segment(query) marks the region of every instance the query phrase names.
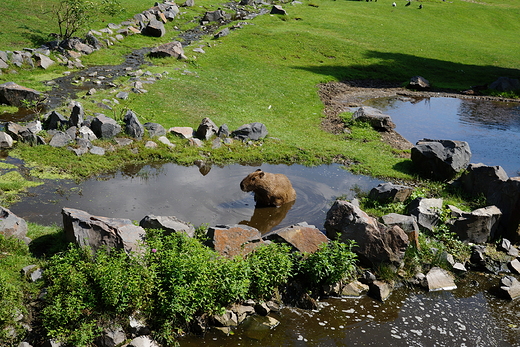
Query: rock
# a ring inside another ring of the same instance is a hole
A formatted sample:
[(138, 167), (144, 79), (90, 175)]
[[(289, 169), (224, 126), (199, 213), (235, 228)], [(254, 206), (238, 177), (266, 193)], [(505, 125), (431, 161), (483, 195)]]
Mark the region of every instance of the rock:
[(255, 311), (254, 307), (249, 305), (243, 304), (236, 304), (232, 306), (233, 313), (234, 311), (237, 317), (238, 323), (239, 324), (240, 324), (249, 316), (255, 313)]
[(27, 224), (24, 219), (20, 218), (13, 213), (8, 209), (0, 206), (0, 233), (6, 237), (14, 237), (25, 241), (27, 233)]
[(158, 139), (158, 141), (171, 148), (174, 148), (175, 146), (175, 144), (172, 144), (169, 139), (165, 136), (160, 136)]
[(74, 101), (70, 117), (70, 123), (72, 126), (81, 127), (84, 120), (84, 109), (80, 102)]
[(351, 119), (358, 121), (367, 122), (375, 129), (381, 131), (389, 131), (395, 128), (395, 125), (389, 115), (384, 114), (379, 110), (375, 108), (367, 106), (364, 106), (355, 111)]
[(501, 76), (503, 77), (500, 77), (489, 85), (489, 89), (496, 90), (502, 92), (512, 91), (516, 91), (520, 89), (520, 80), (506, 77)]
[(443, 269), (438, 267), (433, 267), (426, 276), (426, 280), (429, 292), (430, 291), (449, 290), (453, 290), (457, 288), (455, 284), (453, 276)]
[(254, 309), (255, 313), (261, 316), (266, 316), (270, 313), (270, 309), (269, 308), (265, 302), (260, 302), (256, 304), (255, 303)]
[(140, 336), (135, 338), (125, 347), (160, 347), (160, 345), (155, 341), (148, 336)]
[(214, 136), (216, 136), (218, 131), (218, 128), (215, 123), (208, 118), (207, 117), (202, 120), (202, 121), (195, 133), (194, 136), (199, 139), (204, 140), (208, 140)]
[(138, 336), (143, 335), (147, 335), (151, 333), (151, 330), (146, 324), (143, 320), (139, 319), (134, 316), (129, 316), (129, 321), (130, 333), (135, 336), (136, 335)]
[(149, 229), (158, 229), (166, 231), (166, 234), (177, 233), (181, 232), (184, 233), (190, 237), (194, 237), (195, 233), (195, 229), (193, 225), (189, 223), (184, 222), (173, 216), (163, 216), (147, 215), (141, 220), (139, 224), (142, 228)]
[(213, 321), (214, 319), (216, 325), (219, 326), (225, 327), (238, 326), (238, 318), (235, 312), (234, 312), (230, 310), (225, 310), (224, 314), (218, 315), (214, 315), (213, 317)]
[(254, 315), (249, 317), (243, 322), (242, 326), (246, 336), (254, 340), (260, 341), (265, 337), (270, 334), (271, 329), (273, 329), (281, 323), (274, 318), (269, 316), (262, 316)]
[(239, 139), (243, 141), (250, 140), (258, 140), (267, 136), (268, 132), (264, 124), (256, 122), (254, 123), (246, 124), (240, 127), (236, 130), (232, 132), (231, 136), (235, 138)]
[(220, 138), (224, 138), (229, 136), (230, 134), (229, 128), (228, 128), (227, 124), (224, 124), (220, 126), (218, 132), (217, 131), (217, 136)]
[(287, 13), (284, 8), (280, 5), (273, 5), (271, 9), (270, 14), (287, 15)]
[(189, 139), (193, 137), (193, 132), (194, 134), (193, 128), (189, 127), (172, 127), (167, 131), (175, 135), (185, 139)]
[(510, 255), (514, 257), (518, 257), (519, 256), (519, 252), (517, 248), (514, 246), (512, 244), (508, 239), (504, 238), (501, 242), (497, 248), (502, 251), (506, 252), (509, 256)]
[(202, 19), (202, 22), (209, 22), (224, 21), (225, 19), (225, 12), (219, 9), (218, 10), (212, 11), (207, 11), (204, 15)]
[(58, 148), (64, 147), (71, 143), (72, 142), (72, 138), (66, 133), (61, 131), (58, 131), (51, 139), (49, 143), (50, 146)]
[(443, 199), (428, 199), (420, 197), (415, 199), (409, 204), (408, 209), (409, 213), (416, 218), (419, 227), (423, 228), (430, 231), (433, 231), (433, 228), (439, 223), (440, 219), (440, 213), (443, 207)]
[(471, 243), (485, 243), (495, 239), (495, 233), (498, 227), (498, 222), (502, 214), (500, 210), (495, 206), (489, 206), (475, 210), (470, 213), (465, 212), (453, 206), (447, 205), (451, 212), (452, 219), (450, 221), (451, 226), (450, 231), (455, 232), (461, 241)]
[(500, 166), (487, 166), (480, 163), (478, 164), (470, 164), (466, 170), (461, 176), (458, 181), (461, 185), (464, 191), (475, 197), (482, 195), (485, 197), (488, 204), (497, 206), (502, 213), (499, 223), (499, 227), (495, 236), (498, 238), (503, 237), (515, 242), (520, 242), (519, 226), (520, 220), (520, 180), (517, 178), (510, 178)]
[(112, 138), (121, 132), (121, 127), (114, 119), (107, 117), (102, 114), (100, 114), (92, 120), (90, 128), (98, 138), (108, 139)]
[(369, 288), (368, 295), (373, 298), (380, 301), (384, 301), (390, 296), (392, 289), (392, 285), (389, 283), (382, 281), (377, 280), (372, 282), (369, 286)]
[(44, 127), (48, 130), (52, 130), (59, 129), (57, 130), (65, 129), (69, 127), (69, 120), (67, 120), (64, 116), (59, 113), (55, 111), (51, 111), (51, 112), (45, 115), (44, 122)]
[(36, 90), (30, 88), (24, 87), (13, 82), (7, 82), (0, 85), (0, 104), (4, 104), (17, 107), (26, 107), (28, 103), (38, 103), (42, 102), (44, 98), (44, 94)]
[(43, 275), (43, 271), (39, 266), (35, 265), (29, 265), (22, 268), (21, 273), (24, 277), (28, 279), (32, 282), (36, 282), (37, 280), (41, 279)]
[(202, 140), (195, 138), (190, 138), (188, 142), (189, 146), (195, 147), (199, 147), (199, 148), (204, 146), (204, 142), (203, 144)]
[(143, 126), (138, 119), (137, 115), (133, 112), (129, 110), (128, 110), (124, 117), (123, 122), (124, 120), (125, 126), (125, 132), (132, 137), (137, 138), (135, 139), (141, 140), (144, 134), (144, 128)]
[(121, 326), (113, 326), (103, 330), (102, 335), (95, 339), (97, 347), (114, 347), (119, 345), (123, 343), (126, 339), (126, 335), (124, 331)]
[(97, 137), (94, 133), (89, 127), (85, 126), (81, 126), (78, 131), (78, 138), (83, 139), (90, 141), (93, 141), (97, 139)]
[(122, 91), (116, 94), (116, 98), (123, 100), (127, 100), (129, 96), (129, 93), (128, 92), (124, 92)]
[(430, 89), (430, 84), (428, 80), (421, 76), (415, 76), (410, 79), (408, 86), (409, 89), (420, 90), (426, 90)]
[(6, 132), (0, 131), (0, 149), (7, 148), (12, 148), (14, 143), (14, 141), (12, 137), (8, 134)]
[(182, 44), (178, 41), (173, 41), (159, 46), (154, 48), (150, 51), (149, 56), (157, 58), (161, 58), (172, 57), (179, 59), (185, 59), (184, 48), (183, 50)]
[(10, 122), (5, 123), (4, 126), (5, 133), (6, 133), (11, 136), (11, 141), (16, 140), (17, 142), (20, 138), (20, 133), (27, 129), (25, 126), (20, 125), (20, 124), (9, 121)]
[(225, 28), (217, 32), (214, 36), (215, 39), (218, 39), (229, 35), (230, 34), (230, 30), (229, 28)]
[(318, 229), (316, 227), (303, 222), (270, 232), (264, 235), (261, 239), (289, 244), (293, 250), (302, 253), (313, 253), (318, 250), (321, 245), (329, 242), (329, 239)]
[(370, 199), (378, 201), (383, 203), (394, 202), (403, 202), (407, 200), (411, 195), (413, 191), (413, 188), (401, 185), (396, 185), (392, 183), (382, 183), (377, 186), (373, 188), (370, 192), (368, 196)]
[(415, 216), (409, 216), (393, 213), (391, 213), (381, 217), (384, 225), (391, 226), (398, 225), (407, 235), (410, 242), (416, 249), (420, 249), (419, 240), (419, 227), (416, 220)]
[(145, 144), (145, 148), (154, 149), (158, 147), (157, 143), (156, 143), (153, 141), (147, 141)]
[(520, 261), (517, 259), (515, 259), (511, 261), (508, 263), (509, 270), (510, 269), (513, 273), (520, 274)]
[(83, 247), (88, 245), (94, 252), (104, 246), (109, 248), (123, 249), (128, 253), (140, 251), (138, 243), (142, 242), (145, 235), (145, 230), (139, 226), (135, 226), (131, 220), (127, 219), (101, 217), (91, 215), (85, 211), (69, 208), (63, 208), (62, 211), (65, 237), (69, 242), (73, 242)]
[(263, 244), (260, 232), (255, 228), (244, 225), (219, 225), (214, 227), (210, 227), (207, 234), (208, 240), (205, 244), (216, 251), (221, 255), (231, 258), (237, 255), (249, 253), (259, 246)]
[(369, 286), (358, 281), (354, 281), (347, 284), (342, 288), (341, 293), (342, 296), (355, 297), (360, 297), (363, 293), (368, 291), (369, 290)]
[(471, 159), (471, 151), (467, 142), (463, 141), (441, 140), (432, 140), (424, 139), (417, 142), (411, 151), (411, 158), (414, 165), (422, 174), (429, 178), (444, 181), (450, 180), (468, 167)]
[(148, 122), (143, 125), (146, 130), (147, 128), (148, 134), (150, 137), (154, 137), (165, 136), (166, 134), (166, 130), (161, 124)]
[(124, 146), (128, 146), (134, 142), (134, 140), (126, 138), (114, 138), (114, 140), (117, 144), (117, 145), (122, 147)]
[(105, 149), (101, 147), (97, 146), (92, 146), (89, 150), (90, 153), (95, 155), (99, 155), (101, 156), (105, 155)]
[(325, 226), (326, 231), (329, 238), (334, 239), (339, 238), (343, 243), (353, 239), (357, 245), (352, 249), (358, 255), (361, 262), (368, 266), (376, 266), (382, 263), (388, 263), (399, 266), (404, 256), (404, 253), (409, 243), (406, 233), (398, 226), (386, 227), (368, 215), (358, 207), (346, 201), (337, 200), (329, 210), (326, 217)]
[(154, 18), (152, 18), (142, 32), (142, 34), (153, 37), (162, 37), (166, 33), (166, 29), (165, 28), (164, 23)]
[(499, 291), (502, 295), (504, 297), (510, 300), (513, 300), (519, 297), (520, 297), (520, 281), (518, 281), (515, 277), (511, 276), (506, 276), (501, 279), (500, 284)]

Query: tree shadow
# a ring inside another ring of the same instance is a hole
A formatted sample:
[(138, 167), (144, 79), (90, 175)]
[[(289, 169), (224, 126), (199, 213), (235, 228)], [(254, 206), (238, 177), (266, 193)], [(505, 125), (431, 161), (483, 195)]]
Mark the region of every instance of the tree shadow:
[(37, 238), (33, 239), (29, 245), (29, 249), (33, 256), (37, 258), (47, 258), (51, 257), (55, 254), (66, 250), (68, 246), (69, 242), (67, 241), (63, 230), (60, 230), (54, 233), (44, 235)]
[(433, 88), (440, 85), (447, 89), (452, 89), (462, 85), (465, 89), (479, 85), (486, 85), (493, 82), (499, 77), (504, 76), (512, 78), (520, 78), (520, 69), (508, 68), (486, 65), (477, 65), (457, 63), (449, 61), (416, 56), (408, 54), (373, 51), (368, 51), (364, 54), (366, 59), (377, 60), (377, 64), (365, 65), (356, 64), (345, 66), (329, 65), (301, 66), (294, 69), (300, 69), (323, 75), (332, 76), (338, 81), (353, 80), (362, 80), (377, 79), (387, 81), (396, 81), (402, 85), (406, 84), (413, 76), (421, 76), (429, 80)]
[(24, 37), (31, 42), (34, 47), (38, 47), (46, 43), (50, 40), (50, 34), (52, 33), (42, 31), (42, 30), (24, 25), (20, 25), (19, 28), (24, 30), (22, 36)]

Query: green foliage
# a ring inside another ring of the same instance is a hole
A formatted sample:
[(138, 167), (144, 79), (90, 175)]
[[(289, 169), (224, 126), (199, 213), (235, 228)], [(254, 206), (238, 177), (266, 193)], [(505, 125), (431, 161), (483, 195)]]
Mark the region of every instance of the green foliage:
[(57, 24), (58, 25), (60, 38), (64, 40), (72, 38), (76, 33), (85, 28), (92, 23), (92, 19), (95, 14), (96, 7), (94, 2), (87, 0), (61, 0), (55, 9), (55, 13)]
[(145, 309), (151, 294), (153, 277), (141, 261), (138, 255), (129, 256), (122, 251), (112, 250), (108, 252), (102, 249), (95, 255), (87, 248), (82, 249), (71, 245), (67, 251), (53, 256), (48, 262), (44, 275), (47, 288), (46, 305), (42, 312), (42, 323), (49, 336), (76, 346), (84, 346), (90, 344), (99, 333), (102, 327), (100, 323), (103, 317), (108, 315), (114, 318), (127, 317), (137, 311)]
[(356, 242), (350, 240), (349, 244), (337, 241), (331, 241), (320, 246), (317, 251), (303, 258), (299, 266), (299, 272), (314, 286), (328, 285), (336, 283), (341, 280), (350, 280), (355, 273), (356, 269), (355, 265), (357, 258), (356, 254), (351, 251)]
[(278, 287), (287, 282), (293, 272), (293, 260), (288, 245), (275, 243), (271, 243), (260, 247), (250, 254), (247, 258), (251, 272), (251, 290), (250, 292), (252, 296), (264, 299), (269, 299), (273, 294), (273, 290)]

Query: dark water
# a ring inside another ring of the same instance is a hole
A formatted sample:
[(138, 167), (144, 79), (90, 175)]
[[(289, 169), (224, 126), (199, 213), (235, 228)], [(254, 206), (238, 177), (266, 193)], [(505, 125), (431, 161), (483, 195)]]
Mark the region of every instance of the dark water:
[(518, 176), (520, 169), (520, 103), (509, 103), (484, 100), (464, 99), (444, 97), (435, 97), (431, 98), (380, 98), (368, 100), (365, 104), (379, 109), (390, 116), (396, 125), (396, 131), (414, 144), (419, 140), (424, 138), (433, 139), (443, 139), (467, 141), (472, 152), (472, 163), (483, 163), (490, 166), (498, 165), (502, 166), (509, 176)]
[[(210, 225), (243, 223), (251, 225), (264, 232), (276, 226), (281, 227), (304, 221), (322, 229), (326, 213), (337, 196), (355, 197), (355, 189), (368, 191), (381, 182), (370, 177), (353, 175), (338, 165), (322, 166), (310, 168), (299, 165), (263, 165), (256, 167), (235, 165), (202, 169), (195, 166), (185, 167), (172, 164), (165, 164), (157, 166), (132, 167), (127, 170), (77, 184), (71, 181), (59, 181), (30, 189), (30, 194), (20, 202), (11, 206), (12, 212), (29, 221), (47, 225), (62, 223), (61, 211), (63, 207), (82, 209), (91, 214), (108, 217), (126, 218), (139, 221), (148, 214), (173, 216), (197, 226), (205, 223)], [(296, 203), (282, 208), (260, 208), (256, 209), (252, 193), (241, 192), (239, 184), (242, 179), (258, 168), (262, 168), (265, 172), (282, 173), (289, 177), (297, 193)]]
[(418, 289), (402, 288), (394, 291), (386, 302), (380, 302), (365, 296), (358, 298), (331, 298), (321, 302), (319, 310), (313, 311), (290, 308), (283, 308), (279, 314), (271, 315), (281, 321), (280, 325), (262, 333), (245, 331), (239, 327), (232, 336), (226, 336), (218, 331), (212, 330), (203, 337), (190, 336), (180, 339), (181, 347), (192, 346), (328, 346), (414, 346), (420, 347), (443, 346), (487, 347), (492, 346), (520, 346), (520, 301), (508, 302), (497, 298), (488, 292), (498, 282), (498, 278), (472, 274), (458, 282), (459, 289), (453, 291), (425, 292)]

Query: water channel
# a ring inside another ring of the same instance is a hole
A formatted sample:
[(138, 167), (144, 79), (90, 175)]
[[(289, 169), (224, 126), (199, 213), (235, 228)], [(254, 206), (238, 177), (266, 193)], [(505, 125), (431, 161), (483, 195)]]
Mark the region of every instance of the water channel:
[[(32, 222), (61, 225), (61, 211), (63, 207), (78, 208), (95, 215), (139, 220), (148, 214), (173, 215), (196, 226), (240, 223), (252, 225), (263, 232), (303, 221), (322, 229), (326, 213), (336, 197), (354, 198), (356, 190), (367, 191), (382, 181), (373, 178), (353, 175), (338, 165), (310, 168), (298, 165), (278, 165), (207, 167), (184, 167), (171, 164), (133, 166), (119, 172), (108, 174), (78, 183), (71, 181), (50, 182), (30, 190), (28, 196), (10, 208), (14, 213)], [(368, 297), (331, 299), (321, 301), (319, 310), (313, 311), (285, 308), (272, 316), (282, 321), (278, 327), (266, 331), (249, 331), (239, 328), (229, 337), (211, 329), (204, 337), (187, 336), (179, 341), (181, 346), (470, 346), (520, 346), (520, 305), (518, 301), (511, 302), (497, 298), (492, 292), (500, 277), (478, 274), (471, 274), (457, 280), (458, 290), (428, 293), (416, 288), (400, 288), (395, 290), (384, 304)], [(411, 99), (373, 99), (366, 103), (390, 114), (397, 126), (396, 130), (413, 143), (422, 138), (454, 139), (469, 141), (473, 154), (473, 162), (503, 166), (510, 176), (516, 176), (520, 166), (520, 113), (518, 104), (508, 105), (484, 104), (449, 98)], [(239, 183), (244, 176), (258, 168), (269, 172), (286, 174), (292, 181), (298, 196), (295, 204), (286, 209), (255, 209), (253, 196), (240, 190)]]

